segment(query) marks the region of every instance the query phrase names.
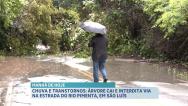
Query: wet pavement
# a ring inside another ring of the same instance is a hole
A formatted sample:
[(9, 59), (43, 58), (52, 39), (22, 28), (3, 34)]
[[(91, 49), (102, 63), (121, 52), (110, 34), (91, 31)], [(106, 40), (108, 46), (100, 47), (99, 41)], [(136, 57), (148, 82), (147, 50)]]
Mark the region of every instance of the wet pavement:
[[(41, 81), (49, 79), (56, 81), (77, 81), (81, 82), (88, 81), (92, 81), (92, 65), (89, 59), (77, 59), (67, 56), (40, 56), (36, 57), (7, 57), (0, 60), (0, 92), (1, 96), (0, 101), (0, 105), (13, 106), (47, 106), (44, 104), (44, 100), (32, 100), (28, 92), (30, 88), (28, 84), (31, 80), (39, 79)], [(112, 81), (117, 83), (117, 87), (158, 87), (160, 92), (159, 99), (155, 100), (118, 100), (110, 101), (115, 104), (121, 104), (125, 103), (129, 106), (164, 106), (168, 105), (177, 106), (188, 106), (188, 71), (185, 69), (176, 68), (162, 63), (149, 63), (136, 61), (132, 59), (109, 58), (106, 65), (108, 73), (108, 78)], [(98, 102), (91, 100), (83, 102), (82, 100), (73, 100), (77, 103), (84, 103), (86, 104), (92, 102), (94, 106), (98, 103), (103, 104), (109, 102), (109, 100), (99, 101)], [(58, 100), (50, 100), (53, 102), (47, 101), (49, 106), (52, 106), (52, 103), (57, 103), (57, 105), (53, 104), (55, 106), (59, 106), (58, 103), (63, 103), (68, 105), (71, 100), (62, 101)], [(26, 102), (24, 98), (28, 98)], [(101, 81), (103, 79), (100, 77)]]

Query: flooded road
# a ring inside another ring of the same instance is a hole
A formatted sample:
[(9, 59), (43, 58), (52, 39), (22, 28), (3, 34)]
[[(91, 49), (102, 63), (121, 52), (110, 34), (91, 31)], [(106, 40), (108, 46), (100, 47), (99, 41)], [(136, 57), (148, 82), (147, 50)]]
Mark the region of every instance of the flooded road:
[[(151, 104), (155, 103), (158, 106), (168, 105), (177, 106), (188, 106), (188, 70), (181, 68), (176, 68), (172, 66), (161, 63), (151, 63), (135, 61), (131, 59), (110, 58), (107, 62), (106, 67), (107, 67), (108, 77), (110, 81), (116, 82), (117, 87), (158, 87), (160, 92), (159, 100), (151, 102)], [(11, 102), (6, 100), (7, 93), (7, 89), (10, 83), (10, 82), (14, 82), (13, 87), (13, 93), (15, 88), (17, 90), (16, 85), (22, 84), (26, 84), (28, 82), (33, 78), (40, 78), (46, 81), (47, 79), (69, 81), (73, 79), (81, 81), (92, 81), (92, 62), (88, 59), (75, 59), (69, 56), (65, 57), (51, 56), (42, 56), (38, 57), (8, 57), (0, 59), (0, 92), (1, 96), (0, 101), (0, 106), (6, 105), (6, 102)], [(11, 106), (20, 106), (20, 103), (14, 102)], [(11, 97), (16, 99), (10, 101), (17, 101), (16, 97)], [(135, 104), (135, 106), (139, 105), (140, 106), (142, 103), (138, 104)], [(130, 103), (130, 106), (134, 106), (134, 104)], [(103, 79), (100, 77), (101, 81)], [(35, 104), (31, 106), (36, 106)], [(28, 104), (23, 105), (27, 106)]]
[[(117, 59), (110, 59), (108, 60), (106, 65), (108, 73), (109, 79), (114, 80), (120, 80), (128, 82), (129, 81), (143, 81), (156, 82), (175, 83), (182, 82), (184, 79), (184, 81), (188, 81), (188, 71), (187, 69), (179, 68), (179, 69), (169, 65), (165, 65), (164, 63), (151, 63), (135, 61), (132, 59), (119, 59), (115, 58)], [(92, 66), (92, 63), (88, 62), (83, 63), (83, 64), (88, 66)]]

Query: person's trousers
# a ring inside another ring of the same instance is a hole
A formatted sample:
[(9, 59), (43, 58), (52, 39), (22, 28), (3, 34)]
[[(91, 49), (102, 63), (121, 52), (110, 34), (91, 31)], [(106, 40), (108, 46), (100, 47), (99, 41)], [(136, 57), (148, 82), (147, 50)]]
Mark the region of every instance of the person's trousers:
[(98, 82), (99, 80), (98, 70), (100, 70), (101, 73), (103, 77), (103, 79), (107, 79), (107, 75), (105, 65), (105, 60), (101, 60), (99, 61), (93, 61), (93, 74), (94, 82)]

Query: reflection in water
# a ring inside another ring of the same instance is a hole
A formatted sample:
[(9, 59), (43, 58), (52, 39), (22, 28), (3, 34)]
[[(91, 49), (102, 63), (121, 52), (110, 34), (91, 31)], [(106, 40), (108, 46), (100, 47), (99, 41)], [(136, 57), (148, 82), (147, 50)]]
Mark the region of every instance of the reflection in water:
[[(184, 69), (173, 68), (173, 67), (166, 65), (141, 62), (125, 61), (123, 61), (127, 59), (116, 60), (114, 59), (109, 59), (106, 65), (108, 73), (109, 79), (120, 81), (118, 80), (125, 81), (140, 81), (157, 82), (161, 82), (176, 83), (181, 81), (182, 80), (188, 80), (188, 71)], [(60, 62), (58, 63), (47, 61), (36, 61), (36, 58), (13, 57), (12, 57), (6, 57), (6, 58), (0, 61), (0, 79), (1, 81), (5, 80), (9, 80), (12, 78), (16, 78), (21, 79), (29, 77), (34, 77), (52, 74), (56, 75), (69, 76), (73, 76), (77, 78), (84, 78), (84, 75), (81, 74), (76, 71), (74, 71), (78, 69), (71, 68), (66, 65), (64, 65)], [(82, 64), (91, 66), (91, 62), (86, 62), (88, 63), (82, 63)]]
[(115, 80), (121, 79), (124, 81), (141, 81), (158, 82), (165, 82), (174, 83), (179, 82), (180, 76), (179, 78), (180, 73), (182, 76), (182, 74), (185, 76), (180, 79), (186, 80), (188, 73), (184, 70), (182, 68), (182, 70), (174, 68), (172, 68), (169, 66), (167, 66), (159, 64), (153, 64), (141, 62), (139, 63), (114, 61), (109, 61), (107, 65), (107, 68), (109, 72), (109, 76), (112, 76), (112, 79), (117, 79)]
[[(130, 81), (140, 81), (157, 82), (162, 82), (173, 83), (177, 83), (181, 81), (182, 80), (188, 80), (188, 72), (186, 69), (182, 69), (174, 68), (168, 65), (160, 64), (148, 63), (144, 62), (140, 62), (126, 61), (126, 59), (121, 59), (121, 61), (117, 61), (120, 59), (115, 60), (113, 59), (109, 59), (106, 65), (109, 79), (113, 80)], [(82, 63), (85, 65), (92, 66), (92, 63), (86, 62), (88, 63)]]
[(175, 68), (170, 68), (170, 66), (168, 70), (169, 74), (173, 75), (173, 77), (175, 77), (177, 79), (188, 81), (188, 71), (179, 71), (179, 70)]
[(46, 75), (52, 74), (53, 75), (71, 76), (73, 76), (78, 78), (82, 78), (85, 76), (81, 75), (75, 71), (76, 69), (71, 68), (66, 65), (64, 65), (60, 63), (48, 62), (47, 60), (46, 62), (40, 61), (36, 61), (36, 59), (34, 58), (15, 57), (14, 57), (7, 57), (1, 61), (0, 62), (0, 81), (9, 81), (14, 79), (15, 80), (26, 79), (29, 77), (34, 77)]
[[(138, 62), (130, 61), (126, 59), (120, 59), (112, 60), (114, 59), (109, 59), (106, 64), (109, 78), (111, 81), (115, 81), (118, 86), (122, 87), (126, 86), (131, 87), (138, 87), (140, 86), (145, 87), (149, 86), (156, 87), (160, 89), (160, 96), (159, 100), (160, 104), (165, 102), (167, 105), (178, 103), (176, 106), (187, 106), (188, 102), (188, 93), (187, 95), (188, 89), (188, 83), (186, 83), (188, 79), (188, 71), (184, 69), (174, 68), (168, 65), (160, 64), (154, 64), (142, 62)], [(54, 59), (47, 57), (38, 58), (34, 57), (25, 58), (23, 57), (7, 57), (0, 61), (0, 96), (1, 94), (0, 100), (0, 105), (5, 102), (1, 98), (5, 98), (6, 95), (2, 93), (7, 91), (5, 88), (9, 82), (13, 82), (17, 84), (18, 81), (20, 85), (21, 83), (26, 84), (28, 78), (32, 79), (32, 77), (37, 77), (41, 80), (42, 76), (47, 76), (42, 80), (47, 81), (52, 81), (54, 76), (55, 82), (57, 77), (61, 81), (65, 79), (61, 76), (65, 76), (68, 78), (73, 79), (78, 80), (75, 78), (82, 79), (89, 79), (85, 76), (92, 76), (92, 74), (87, 73), (88, 71), (84, 73), (79, 72), (78, 69), (69, 67), (69, 66), (62, 64), (64, 57), (53, 57)], [(91, 62), (86, 62), (84, 63), (76, 62), (82, 64), (89, 66), (92, 66)], [(26, 91), (25, 95), (27, 92), (25, 89), (17, 88), (22, 92)], [(14, 94), (14, 96), (17, 97), (15, 101), (21, 97)], [(168, 102), (167, 99), (173, 101)], [(177, 83), (179, 82), (185, 82), (185, 83)], [(37, 60), (43, 60), (41, 61), (35, 61)], [(16, 88), (17, 85), (13, 86)], [(28, 89), (30, 95), (30, 88), (29, 90)], [(185, 79), (186, 81), (181, 81)], [(24, 101), (25, 103), (25, 98)]]

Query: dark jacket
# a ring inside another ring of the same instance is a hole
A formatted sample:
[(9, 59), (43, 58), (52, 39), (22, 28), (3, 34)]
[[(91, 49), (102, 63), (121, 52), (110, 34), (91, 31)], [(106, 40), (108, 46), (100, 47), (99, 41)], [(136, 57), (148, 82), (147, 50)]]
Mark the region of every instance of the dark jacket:
[(92, 53), (92, 60), (95, 61), (100, 61), (108, 59), (107, 58), (107, 49), (108, 41), (105, 35), (100, 34), (96, 34), (96, 35), (92, 37), (91, 41), (89, 42), (88, 46), (93, 48)]

